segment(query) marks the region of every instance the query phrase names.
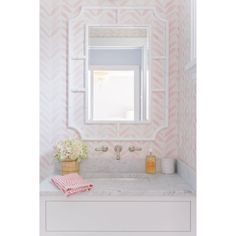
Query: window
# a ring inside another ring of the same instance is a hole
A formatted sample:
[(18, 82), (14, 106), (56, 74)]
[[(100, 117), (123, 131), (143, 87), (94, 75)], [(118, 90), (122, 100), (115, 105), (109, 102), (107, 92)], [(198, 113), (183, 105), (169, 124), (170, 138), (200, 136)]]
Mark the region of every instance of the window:
[(89, 118), (95, 121), (135, 121), (139, 120), (140, 114), (139, 102), (140, 92), (140, 84), (139, 67), (134, 65), (126, 66), (104, 66), (90, 66), (90, 80), (89, 85), (90, 96), (89, 103), (90, 105)]

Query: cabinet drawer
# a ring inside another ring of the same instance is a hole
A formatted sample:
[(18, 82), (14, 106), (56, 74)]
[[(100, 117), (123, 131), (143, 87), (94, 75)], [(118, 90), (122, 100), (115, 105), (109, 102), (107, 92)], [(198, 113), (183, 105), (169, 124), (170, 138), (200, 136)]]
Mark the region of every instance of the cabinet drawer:
[(95, 202), (81, 201), (46, 201), (45, 205), (46, 231), (49, 232), (187, 232), (191, 231), (191, 201), (178, 201), (174, 202), (166, 201), (154, 201), (150, 202), (140, 201), (131, 202), (125, 201), (99, 201)]

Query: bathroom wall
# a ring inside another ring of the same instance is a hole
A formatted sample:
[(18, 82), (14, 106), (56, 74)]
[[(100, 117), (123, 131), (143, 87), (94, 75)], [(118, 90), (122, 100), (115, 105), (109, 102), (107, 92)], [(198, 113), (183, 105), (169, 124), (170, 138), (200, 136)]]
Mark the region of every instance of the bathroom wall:
[[(56, 162), (53, 157), (53, 148), (58, 141), (70, 137), (77, 136), (73, 131), (67, 129), (67, 34), (68, 29), (67, 24), (69, 17), (79, 14), (82, 6), (143, 6), (155, 7), (158, 13), (166, 16), (169, 20), (169, 35), (170, 39), (169, 50), (170, 55), (169, 66), (169, 126), (157, 134), (155, 141), (151, 142), (88, 142), (89, 148), (89, 159), (95, 161), (92, 163), (100, 163), (114, 165), (118, 165), (114, 160), (114, 146), (121, 143), (123, 147), (122, 156), (123, 166), (127, 168), (126, 170), (135, 170), (135, 167), (131, 165), (136, 160), (142, 164), (150, 146), (158, 158), (168, 157), (181, 158), (194, 169), (194, 154), (188, 155), (188, 150), (193, 144), (194, 140), (189, 140), (189, 129), (184, 122), (188, 113), (185, 109), (189, 102), (189, 98), (184, 97), (189, 93), (188, 88), (189, 81), (187, 77), (187, 73), (180, 73), (182, 66), (179, 59), (180, 55), (187, 53), (181, 51), (185, 47), (180, 48), (180, 41), (184, 38), (180, 29), (182, 29), (179, 24), (183, 24), (183, 18), (181, 22), (180, 14), (182, 7), (182, 0), (152, 0), (148, 1), (144, 0), (119, 0), (115, 1), (109, 0), (41, 0), (41, 4), (40, 17), (41, 21), (40, 28), (40, 45), (41, 49), (40, 58), (40, 120), (41, 124), (40, 133), (40, 155), (41, 180), (54, 171)], [(108, 145), (110, 150), (106, 153), (98, 153), (94, 151), (94, 148), (101, 145)], [(144, 149), (140, 152), (134, 153), (128, 153), (128, 145), (140, 146)], [(114, 167), (109, 168), (112, 171)]]
[(179, 46), (179, 54), (180, 58), (179, 69), (179, 104), (178, 108), (179, 116), (179, 133), (179, 158), (181, 159), (189, 166), (194, 170), (196, 170), (196, 65), (191, 59), (191, 27), (190, 0), (180, 0), (179, 10), (180, 14), (179, 23), (180, 27)]

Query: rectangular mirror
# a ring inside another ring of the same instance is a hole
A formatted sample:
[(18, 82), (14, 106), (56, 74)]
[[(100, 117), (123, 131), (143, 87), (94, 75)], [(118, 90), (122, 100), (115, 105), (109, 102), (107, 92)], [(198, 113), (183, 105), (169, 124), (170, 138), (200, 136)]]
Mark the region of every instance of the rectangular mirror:
[(144, 122), (149, 120), (149, 91), (150, 87), (149, 68), (149, 50), (148, 29), (145, 27), (109, 26), (88, 26), (88, 34), (87, 53), (88, 57), (87, 66), (88, 69), (87, 74), (87, 122)]

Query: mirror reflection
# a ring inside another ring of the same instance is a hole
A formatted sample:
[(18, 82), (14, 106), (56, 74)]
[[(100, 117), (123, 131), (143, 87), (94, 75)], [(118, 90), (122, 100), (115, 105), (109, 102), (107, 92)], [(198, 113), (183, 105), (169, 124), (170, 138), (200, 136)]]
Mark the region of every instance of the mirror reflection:
[(93, 122), (114, 122), (121, 121), (136, 122), (147, 121), (149, 118), (149, 82), (148, 63), (149, 59), (148, 54), (149, 49), (148, 40), (148, 33), (146, 28), (142, 27), (110, 27), (92, 26), (88, 28), (88, 84), (87, 89), (88, 121)]

